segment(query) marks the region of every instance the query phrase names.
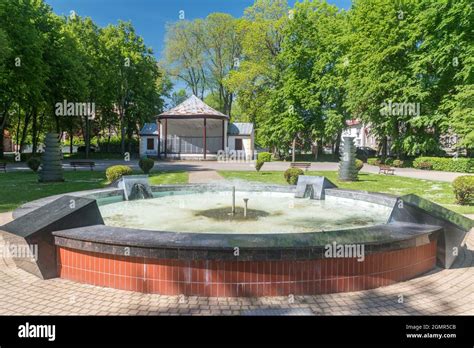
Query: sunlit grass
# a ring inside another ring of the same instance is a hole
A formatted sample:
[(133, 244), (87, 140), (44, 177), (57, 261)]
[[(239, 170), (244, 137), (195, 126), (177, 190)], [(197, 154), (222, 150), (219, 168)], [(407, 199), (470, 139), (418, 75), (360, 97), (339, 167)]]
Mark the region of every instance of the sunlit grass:
[[(308, 171), (305, 175), (316, 175), (325, 176), (340, 188), (343, 188), (376, 192), (387, 193), (395, 195), (415, 194), (444, 206), (447, 208), (462, 214), (474, 214), (474, 206), (462, 206), (455, 204), (455, 199), (451, 184), (447, 182), (443, 182), (410, 178), (405, 177), (363, 173), (359, 173), (359, 181), (355, 182), (346, 182), (338, 180), (336, 171)], [(287, 185), (282, 172), (274, 171), (247, 172), (237, 171), (222, 171), (218, 172), (226, 179), (238, 179), (250, 181), (270, 183)]]
[[(108, 184), (103, 171), (64, 171), (65, 182), (51, 183), (38, 183), (38, 175), (30, 171), (14, 172), (0, 173), (0, 212), (10, 211), (27, 202), (41, 198), (53, 195), (77, 191), (94, 189), (106, 187)], [(171, 172), (154, 172), (150, 173), (150, 183), (155, 185), (160, 184), (187, 183), (188, 179), (188, 172), (181, 171), (175, 171)], [(142, 174), (140, 171), (133, 174)]]

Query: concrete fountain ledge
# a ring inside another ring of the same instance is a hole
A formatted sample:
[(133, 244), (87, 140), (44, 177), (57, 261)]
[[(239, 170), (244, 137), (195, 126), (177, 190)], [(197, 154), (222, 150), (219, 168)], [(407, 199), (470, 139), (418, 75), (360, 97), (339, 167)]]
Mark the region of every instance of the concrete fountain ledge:
[[(457, 257), (454, 248), (460, 248), (473, 221), (413, 195), (403, 197), (334, 188), (323, 188), (323, 195), (354, 199), (392, 207), (392, 213), (386, 224), (367, 227), (322, 232), (263, 234), (230, 234), (180, 233), (105, 226), (95, 199), (124, 195), (122, 189), (111, 187), (106, 189), (78, 192), (46, 198), (25, 204), (14, 212), (14, 221), (1, 227), (15, 243), (41, 244), (38, 260), (17, 260), (17, 265), (43, 278), (59, 277), (96, 285), (150, 293), (216, 296), (271, 296), (293, 294), (311, 294), (370, 289), (415, 277), (432, 269), (436, 263), (448, 269)], [(358, 262), (356, 258), (325, 258), (325, 246), (332, 243), (351, 245), (364, 245), (365, 262)], [(188, 184), (151, 186), (152, 192), (177, 191), (204, 192), (210, 190), (229, 190), (233, 185)], [(244, 190), (285, 192), (294, 193), (297, 188), (290, 186), (247, 184)]]

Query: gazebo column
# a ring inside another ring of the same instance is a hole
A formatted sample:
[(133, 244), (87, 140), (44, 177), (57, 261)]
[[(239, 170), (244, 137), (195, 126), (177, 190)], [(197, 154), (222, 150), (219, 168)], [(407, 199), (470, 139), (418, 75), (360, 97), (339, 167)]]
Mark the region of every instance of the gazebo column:
[(164, 155), (166, 159), (167, 157), (167, 118), (165, 118), (164, 133)]
[(228, 126), (229, 122), (228, 120), (224, 120), (224, 136), (225, 140), (224, 143), (225, 145), (224, 150), (226, 151), (229, 146), (228, 141)]
[(206, 159), (207, 147), (206, 138), (207, 132), (206, 119), (204, 116), (204, 120), (203, 135), (203, 147), (204, 159)]
[(157, 150), (157, 156), (160, 160), (161, 158), (161, 147), (160, 149), (161, 141), (161, 130), (160, 125), (161, 127), (161, 123), (158, 119), (156, 122), (157, 126), (158, 139)]
[(221, 146), (223, 151), (225, 151), (225, 120), (222, 120), (222, 146)]

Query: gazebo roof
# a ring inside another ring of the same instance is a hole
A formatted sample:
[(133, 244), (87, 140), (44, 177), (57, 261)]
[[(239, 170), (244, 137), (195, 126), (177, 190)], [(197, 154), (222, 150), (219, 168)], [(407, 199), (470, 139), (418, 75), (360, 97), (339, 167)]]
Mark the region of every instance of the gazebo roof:
[(187, 99), (183, 102), (175, 107), (157, 116), (158, 119), (163, 118), (180, 118), (184, 119), (189, 118), (208, 118), (227, 119), (230, 117), (212, 108), (206, 104), (200, 99), (193, 95)]

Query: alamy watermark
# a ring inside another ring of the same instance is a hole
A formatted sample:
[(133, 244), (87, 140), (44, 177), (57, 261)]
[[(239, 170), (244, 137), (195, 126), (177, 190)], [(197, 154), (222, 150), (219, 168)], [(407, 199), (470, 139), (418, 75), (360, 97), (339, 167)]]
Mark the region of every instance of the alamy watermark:
[(227, 150), (218, 150), (217, 155), (217, 161), (220, 162), (236, 162), (245, 163), (253, 161), (256, 157), (256, 151), (253, 152), (249, 151), (241, 150), (231, 150), (225, 149)]
[(8, 242), (0, 247), (0, 257), (11, 258), (20, 258), (29, 259), (33, 258), (38, 261), (38, 244), (25, 245), (27, 244), (11, 244)]
[(334, 241), (333, 243), (325, 245), (325, 251), (324, 256), (327, 258), (357, 258), (357, 261), (361, 262), (365, 260), (365, 246), (362, 244), (338, 244)]
[(91, 120), (95, 118), (95, 112), (96, 108), (94, 102), (68, 102), (66, 99), (61, 102), (55, 103), (55, 112), (56, 116), (75, 116), (86, 117)]
[(393, 102), (390, 100), (387, 102), (383, 102), (380, 106), (380, 114), (383, 116), (420, 116), (420, 103), (411, 103), (405, 102), (399, 103)]

